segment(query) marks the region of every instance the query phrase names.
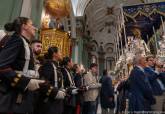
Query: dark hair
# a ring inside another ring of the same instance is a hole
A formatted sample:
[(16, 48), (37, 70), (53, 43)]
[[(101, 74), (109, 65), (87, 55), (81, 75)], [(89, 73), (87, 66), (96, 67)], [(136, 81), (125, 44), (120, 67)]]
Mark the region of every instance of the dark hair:
[(107, 69), (104, 69), (103, 72), (103, 76), (106, 76), (108, 73)]
[(36, 39), (34, 40), (32, 40), (31, 44), (38, 43), (42, 43), (40, 40)]
[(63, 58), (62, 65), (66, 66), (67, 65), (69, 64), (67, 63), (71, 61), (71, 58), (66, 56), (66, 57)]
[(90, 68), (90, 69), (94, 67), (95, 67), (99, 66), (95, 63), (91, 63)]
[(73, 73), (76, 73), (76, 69), (78, 68), (78, 64), (74, 64), (73, 67)]
[(53, 53), (57, 53), (59, 51), (58, 48), (59, 47), (49, 47), (48, 51), (44, 56), (45, 59), (52, 59), (53, 55)]
[(150, 55), (146, 57), (146, 61), (147, 61), (151, 58), (155, 58), (154, 57), (153, 55)]
[(25, 17), (20, 17), (16, 18), (12, 23), (6, 23), (4, 26), (5, 30), (9, 32), (15, 31), (16, 33), (20, 34), (22, 25), (24, 24), (28, 24), (27, 23), (29, 20), (29, 18)]

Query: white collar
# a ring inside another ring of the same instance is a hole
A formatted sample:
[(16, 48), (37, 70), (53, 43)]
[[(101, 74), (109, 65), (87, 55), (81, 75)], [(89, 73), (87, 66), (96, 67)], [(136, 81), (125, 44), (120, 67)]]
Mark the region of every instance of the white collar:
[(140, 70), (144, 72), (144, 70), (141, 66), (137, 65), (137, 66)]

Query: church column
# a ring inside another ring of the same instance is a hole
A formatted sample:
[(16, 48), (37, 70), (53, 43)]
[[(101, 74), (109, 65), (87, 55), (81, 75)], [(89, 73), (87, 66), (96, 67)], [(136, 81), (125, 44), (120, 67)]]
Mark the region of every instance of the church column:
[(105, 64), (104, 66), (105, 62), (105, 53), (103, 47), (103, 43), (101, 42), (98, 53), (98, 57), (99, 71), (99, 76), (101, 76), (104, 69), (104, 68)]
[(25, 17), (26, 17), (30, 18), (31, 14), (32, 3), (31, 0), (23, 0), (21, 12), (20, 16)]
[(79, 40), (79, 47), (78, 45), (79, 49), (78, 52), (79, 52), (78, 61), (79, 64), (82, 64), (82, 57), (84, 57), (83, 50), (83, 39), (81, 37)]
[(34, 24), (35, 24), (36, 27), (40, 28), (41, 22), (41, 16), (43, 8), (44, 2), (44, 0), (33, 0), (31, 1), (32, 3), (31, 16), (32, 19)]
[[(41, 16), (43, 8), (44, 0), (32, 0), (32, 5), (31, 14), (31, 18), (35, 26), (39, 29), (41, 28)], [(37, 33), (36, 36), (37, 39), (39, 39), (39, 33)]]
[(79, 50), (78, 43), (77, 39), (72, 39), (73, 41), (71, 42), (73, 42), (72, 46), (73, 44), (72, 49), (72, 59), (74, 63), (78, 63), (78, 57), (79, 53), (78, 52)]
[(0, 16), (1, 14), (0, 23), (0, 29), (3, 29), (4, 24), (6, 24), (8, 22), (14, 21), (12, 20), (14, 19), (19, 16), (20, 16), (21, 8), (22, 4), (22, 0), (0, 0)]

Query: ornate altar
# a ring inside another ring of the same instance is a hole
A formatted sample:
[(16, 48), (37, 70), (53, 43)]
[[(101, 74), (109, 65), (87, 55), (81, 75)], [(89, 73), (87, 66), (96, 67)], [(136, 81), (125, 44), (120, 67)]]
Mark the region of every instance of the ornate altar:
[(46, 30), (41, 30), (40, 38), (41, 38), (42, 43), (43, 47), (42, 54), (46, 53), (49, 47), (52, 46), (56, 46), (61, 50), (62, 54), (62, 56), (70, 56), (70, 49), (71, 41), (69, 37), (69, 34), (66, 32), (55, 29), (48, 29)]

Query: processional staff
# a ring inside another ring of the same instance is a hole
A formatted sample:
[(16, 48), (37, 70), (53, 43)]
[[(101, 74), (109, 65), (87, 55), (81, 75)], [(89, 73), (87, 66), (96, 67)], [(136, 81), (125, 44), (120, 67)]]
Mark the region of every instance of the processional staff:
[(156, 54), (158, 52), (158, 48), (157, 39), (156, 32), (154, 26), (153, 27), (154, 36), (156, 49)]
[(163, 31), (164, 33), (165, 31), (165, 25), (164, 27), (163, 17), (161, 15), (161, 20)]

